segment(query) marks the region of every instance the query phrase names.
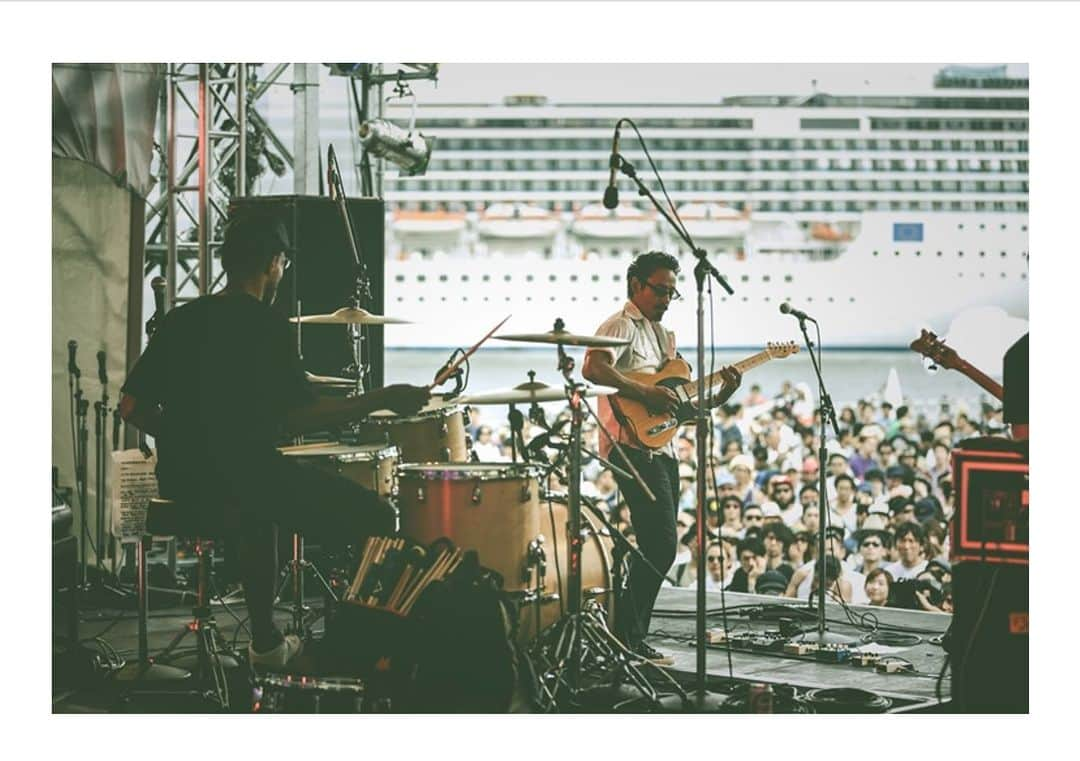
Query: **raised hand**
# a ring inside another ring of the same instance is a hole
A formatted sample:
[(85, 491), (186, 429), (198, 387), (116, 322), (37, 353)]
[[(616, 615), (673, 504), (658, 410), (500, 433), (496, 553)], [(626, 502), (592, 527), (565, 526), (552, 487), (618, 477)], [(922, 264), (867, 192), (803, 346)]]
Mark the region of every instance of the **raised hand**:
[(386, 407), (401, 415), (411, 415), (420, 410), (431, 398), (430, 388), (423, 386), (416, 386), (408, 384), (394, 384), (382, 388), (383, 402)]

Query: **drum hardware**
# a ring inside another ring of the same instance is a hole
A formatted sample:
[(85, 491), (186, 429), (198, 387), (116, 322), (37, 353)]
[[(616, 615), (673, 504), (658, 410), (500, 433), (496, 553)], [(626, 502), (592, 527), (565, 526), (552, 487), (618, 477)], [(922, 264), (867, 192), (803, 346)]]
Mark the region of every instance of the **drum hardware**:
[(310, 626), (318, 617), (308, 620), (311, 609), (304, 604), (305, 586), (305, 574), (310, 572), (323, 588), (325, 604), (321, 615), (325, 614), (337, 597), (330, 583), (314, 564), (304, 557), (304, 538), (300, 532), (293, 532), (292, 537), (292, 558), (286, 562), (281, 572), (275, 598), (275, 604), (279, 601), (284, 590), (291, 581), (292, 599), (290, 606), (291, 619), (285, 633), (294, 633), (306, 640), (310, 638), (311, 632)]
[[(586, 409), (590, 411), (585, 400), (591, 389), (573, 379), (575, 362), (565, 351), (565, 345), (606, 347), (625, 346), (629, 340), (592, 336), (576, 336), (566, 331), (562, 318), (555, 320), (553, 331), (543, 334), (500, 336), (500, 339), (555, 344), (558, 358), (557, 368), (566, 380), (562, 392), (554, 395), (548, 387), (540, 388), (533, 382), (514, 390), (528, 397), (520, 401), (552, 401), (563, 398), (569, 400), (571, 414), (568, 450), (568, 510), (567, 533), (569, 547), (567, 592), (568, 610), (552, 630), (551, 635), (538, 642), (534, 650), (539, 662), (549, 666), (541, 675), (541, 686), (556, 702), (565, 689), (568, 706), (577, 706), (580, 700), (582, 667), (586, 658), (603, 667), (617, 664), (652, 702), (658, 698), (655, 692), (630, 660), (632, 654), (611, 632), (602, 618), (595, 615), (600, 603), (590, 599), (588, 609), (582, 603), (582, 557), (583, 541), (580, 485), (581, 480), (582, 428)], [(656, 499), (628, 459), (622, 457), (649, 498)], [(597, 393), (614, 393), (616, 389), (605, 389)], [(618, 442), (612, 440), (613, 446), (621, 453)], [(549, 682), (555, 689), (548, 693)], [(469, 400), (476, 404), (476, 396)], [(512, 397), (507, 402), (520, 400)], [(550, 394), (554, 398), (542, 398)]]

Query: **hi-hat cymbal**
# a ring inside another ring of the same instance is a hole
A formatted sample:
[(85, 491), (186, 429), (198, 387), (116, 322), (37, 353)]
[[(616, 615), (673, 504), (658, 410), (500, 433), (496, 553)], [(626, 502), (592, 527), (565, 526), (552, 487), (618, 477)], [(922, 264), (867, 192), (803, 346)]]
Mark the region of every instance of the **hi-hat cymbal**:
[(626, 345), (630, 343), (629, 339), (615, 338), (606, 336), (586, 335), (576, 335), (564, 330), (555, 330), (544, 333), (500, 335), (494, 337), (501, 340), (551, 344), (560, 344), (596, 348), (611, 348)]
[(290, 322), (308, 324), (350, 324), (373, 325), (398, 324), (411, 324), (412, 321), (373, 314), (363, 309), (349, 307), (345, 307), (328, 314), (304, 315), (290, 318)]
[[(534, 381), (511, 388), (466, 395), (454, 399), (454, 403), (474, 405), (501, 404), (526, 404), (561, 401), (566, 399), (566, 390), (560, 386), (549, 386), (543, 383)], [(618, 393), (616, 388), (604, 386), (586, 386), (584, 396), (593, 397)]]

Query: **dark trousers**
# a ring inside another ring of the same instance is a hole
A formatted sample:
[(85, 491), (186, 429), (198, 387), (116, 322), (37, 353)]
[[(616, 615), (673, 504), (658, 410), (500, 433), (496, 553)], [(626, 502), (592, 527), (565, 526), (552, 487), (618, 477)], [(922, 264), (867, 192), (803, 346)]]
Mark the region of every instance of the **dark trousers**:
[[(616, 631), (631, 647), (640, 643), (648, 633), (652, 612), (663, 578), (674, 561), (677, 547), (676, 524), (677, 501), (679, 488), (677, 460), (665, 455), (650, 454), (642, 450), (624, 446), (622, 449), (655, 496), (655, 502), (650, 500), (634, 480), (616, 476), (617, 483), (630, 509), (631, 522), (635, 532), (638, 548), (659, 574), (630, 557), (629, 594), (623, 596), (616, 606)], [(610, 459), (616, 466), (627, 469), (618, 452), (613, 449)]]
[(268, 468), (229, 479), (207, 494), (204, 488), (182, 490), (208, 509), (224, 510), (224, 535), (235, 546), (240, 578), (243, 585), (256, 649), (264, 650), (278, 639), (273, 621), (273, 608), (279, 569), (277, 554), (276, 527), (288, 533), (301, 532), (306, 541), (317, 543), (334, 553), (361, 542), (368, 536), (393, 534), (395, 527), (395, 509), (375, 493), (347, 479), (280, 457)]

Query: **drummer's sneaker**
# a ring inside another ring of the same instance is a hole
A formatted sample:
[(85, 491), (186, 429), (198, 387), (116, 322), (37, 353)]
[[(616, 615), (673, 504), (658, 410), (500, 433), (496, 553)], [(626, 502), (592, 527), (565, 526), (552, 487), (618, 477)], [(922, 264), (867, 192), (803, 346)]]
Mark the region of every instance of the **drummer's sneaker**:
[(284, 636), (282, 640), (274, 649), (258, 654), (249, 643), (248, 660), (250, 666), (270, 670), (280, 669), (287, 665), (293, 658), (300, 655), (303, 650), (303, 642), (297, 635), (289, 634)]
[(647, 643), (643, 641), (632, 649), (635, 654), (643, 661), (647, 661), (656, 665), (674, 665), (674, 659), (670, 656), (662, 652), (657, 650)]

